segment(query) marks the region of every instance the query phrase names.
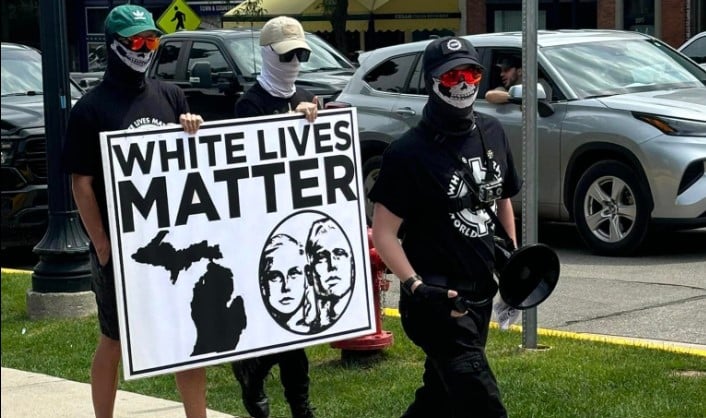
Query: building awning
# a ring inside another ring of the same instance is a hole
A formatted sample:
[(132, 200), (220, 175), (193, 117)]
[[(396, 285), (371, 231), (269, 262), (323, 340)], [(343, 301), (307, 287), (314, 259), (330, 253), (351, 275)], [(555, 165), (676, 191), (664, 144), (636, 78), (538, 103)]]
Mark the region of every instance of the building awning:
[[(375, 31), (391, 31), (438, 30), (446, 29), (456, 32), (460, 32), (460, 24), (461, 14), (458, 7), (458, 0), (413, 1), (405, 0), (349, 0), (348, 13), (346, 27), (347, 31), (366, 31), (369, 26), (369, 20), (373, 17)], [(246, 2), (242, 3), (225, 13), (222, 19), (224, 28), (239, 27), (260, 27), (268, 20), (276, 16), (287, 15), (298, 19), (302, 24), (305, 30), (312, 32), (318, 31), (325, 32), (332, 30), (330, 23), (322, 13), (322, 0), (262, 0), (262, 7), (265, 11), (263, 15), (250, 17), (244, 16)]]

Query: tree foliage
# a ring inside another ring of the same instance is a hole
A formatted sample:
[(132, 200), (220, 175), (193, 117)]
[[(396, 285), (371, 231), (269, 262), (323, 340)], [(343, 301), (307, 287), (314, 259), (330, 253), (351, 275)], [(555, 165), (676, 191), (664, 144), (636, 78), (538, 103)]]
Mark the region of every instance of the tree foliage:
[(321, 7), (323, 10), (323, 15), (327, 17), (331, 25), (334, 36), (335, 43), (338, 49), (345, 54), (348, 50), (346, 39), (346, 25), (349, 0), (321, 0)]
[(267, 13), (267, 9), (262, 6), (262, 0), (244, 0), (238, 8), (234, 14), (243, 21), (251, 22), (257, 21), (261, 21), (263, 16)]

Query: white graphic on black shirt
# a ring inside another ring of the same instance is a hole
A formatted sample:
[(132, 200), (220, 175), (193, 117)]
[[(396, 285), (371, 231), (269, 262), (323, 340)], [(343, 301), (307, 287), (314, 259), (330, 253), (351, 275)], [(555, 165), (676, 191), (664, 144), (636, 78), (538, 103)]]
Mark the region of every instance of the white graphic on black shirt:
[[(474, 211), (469, 208), (464, 208), (463, 210), (454, 213), (450, 213), (450, 218), (455, 228), (464, 236), (474, 238), (488, 235), (492, 224), (492, 220), (485, 210), (481, 209)], [(454, 173), (451, 178), (447, 190), (448, 195), (452, 198), (460, 198), (467, 195), (469, 191), (468, 187), (458, 174)], [(477, 185), (485, 179), (486, 171), (480, 158), (476, 157), (466, 161), (473, 173), (474, 179)], [(501, 180), (500, 172), (498, 164), (493, 160), (494, 179)], [(496, 205), (494, 201), (490, 208), (496, 211)]]
[(130, 130), (148, 129), (151, 128), (166, 126), (166, 123), (156, 118), (150, 117), (144, 117), (138, 119), (134, 121), (129, 125), (127, 129)]

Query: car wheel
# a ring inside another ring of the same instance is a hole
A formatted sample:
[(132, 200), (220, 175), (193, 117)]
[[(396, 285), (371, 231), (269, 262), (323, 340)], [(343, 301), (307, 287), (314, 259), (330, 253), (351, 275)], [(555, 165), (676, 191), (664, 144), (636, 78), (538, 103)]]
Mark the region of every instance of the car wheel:
[(365, 209), (368, 226), (372, 225), (373, 208), (374, 204), (368, 197), (369, 193), (376, 181), (378, 177), (382, 161), (382, 156), (374, 156), (367, 159), (363, 165), (363, 177), (365, 196)]
[(593, 165), (583, 173), (577, 184), (573, 208), (574, 217), (580, 236), (593, 251), (606, 255), (628, 255), (636, 251), (647, 235), (650, 207), (649, 194), (634, 170), (622, 163), (615, 161), (603, 161)]

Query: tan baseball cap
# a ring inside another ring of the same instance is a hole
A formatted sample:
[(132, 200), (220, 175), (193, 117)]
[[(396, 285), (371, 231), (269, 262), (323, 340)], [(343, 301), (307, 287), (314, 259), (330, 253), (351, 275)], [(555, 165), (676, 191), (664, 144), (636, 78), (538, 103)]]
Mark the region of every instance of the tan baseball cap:
[(266, 22), (261, 31), (260, 38), (260, 46), (270, 45), (277, 54), (281, 55), (293, 50), (301, 48), (311, 51), (311, 49), (307, 44), (303, 28), (299, 21), (293, 18), (286, 16), (279, 16)]

